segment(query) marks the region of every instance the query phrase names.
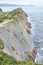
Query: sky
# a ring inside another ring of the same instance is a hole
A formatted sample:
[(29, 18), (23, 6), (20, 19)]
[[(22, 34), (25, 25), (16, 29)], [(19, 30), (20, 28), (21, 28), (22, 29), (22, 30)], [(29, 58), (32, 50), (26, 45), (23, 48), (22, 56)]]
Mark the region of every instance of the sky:
[(33, 4), (34, 5), (39, 6), (43, 6), (43, 0), (0, 0), (0, 3), (4, 3), (13, 4), (25, 5)]

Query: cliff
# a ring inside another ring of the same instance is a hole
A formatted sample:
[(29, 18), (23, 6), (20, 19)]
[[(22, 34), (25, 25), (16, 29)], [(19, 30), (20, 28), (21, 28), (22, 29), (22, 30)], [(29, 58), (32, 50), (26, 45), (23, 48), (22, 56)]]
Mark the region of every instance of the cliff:
[(33, 61), (34, 62), (36, 56), (37, 50), (32, 42), (30, 38), (30, 34), (31, 30), (30, 32), (31, 25), (28, 20), (27, 17), (29, 16), (20, 8), (17, 9), (12, 11), (6, 12), (0, 12), (0, 50), (1, 50), (10, 55), (14, 57), (15, 59), (20, 60)]

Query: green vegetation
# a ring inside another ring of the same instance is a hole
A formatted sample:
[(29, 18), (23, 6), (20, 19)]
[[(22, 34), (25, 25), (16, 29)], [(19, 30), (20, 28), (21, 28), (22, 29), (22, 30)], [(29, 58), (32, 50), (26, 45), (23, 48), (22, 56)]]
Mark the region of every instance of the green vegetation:
[[(23, 13), (22, 10), (18, 9), (11, 11), (7, 12), (3, 12), (0, 8), (1, 13), (0, 11), (0, 23), (6, 20), (12, 20), (12, 19), (17, 22), (18, 22), (19, 17), (20, 19), (24, 19)], [(15, 17), (15, 15), (16, 15), (16, 16)]]
[(4, 47), (4, 43), (0, 38), (0, 49), (3, 49)]
[(15, 49), (12, 45), (12, 50), (15, 51)]
[(9, 32), (9, 29), (6, 30)]
[(30, 62), (26, 62), (28, 61), (24, 62), (26, 61), (19, 61), (14, 58), (11, 56), (10, 56), (7, 54), (1, 51), (0, 52), (0, 65), (43, 65), (43, 64), (37, 64)]
[(0, 12), (2, 12), (2, 9), (0, 7)]

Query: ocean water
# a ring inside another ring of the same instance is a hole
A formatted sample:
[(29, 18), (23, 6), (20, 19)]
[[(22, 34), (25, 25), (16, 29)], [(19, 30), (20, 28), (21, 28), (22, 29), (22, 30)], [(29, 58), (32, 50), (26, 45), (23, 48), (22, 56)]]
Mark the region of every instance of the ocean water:
[(32, 35), (31, 33), (31, 38), (35, 45), (38, 49), (38, 51), (35, 61), (38, 63), (43, 63), (43, 7), (32, 7), (26, 6), (28, 7), (24, 6), (17, 6), (11, 7), (13, 6), (6, 6), (8, 7), (0, 7), (1, 8), (2, 8), (3, 11), (10, 11), (19, 7), (23, 7), (21, 8), (28, 14), (28, 18), (30, 21), (32, 27), (31, 31)]

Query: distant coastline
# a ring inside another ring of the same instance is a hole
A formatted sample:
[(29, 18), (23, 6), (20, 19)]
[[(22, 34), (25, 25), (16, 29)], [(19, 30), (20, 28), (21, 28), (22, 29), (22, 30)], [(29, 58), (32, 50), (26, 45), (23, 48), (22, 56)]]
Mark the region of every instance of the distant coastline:
[(35, 5), (22, 5), (10, 4), (3, 3), (1, 4), (0, 5), (1, 6), (5, 7), (8, 6), (24, 6), (29, 7), (27, 6), (31, 7), (35, 7)]

